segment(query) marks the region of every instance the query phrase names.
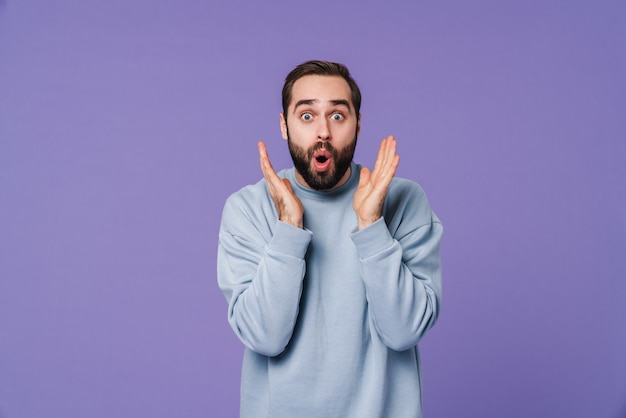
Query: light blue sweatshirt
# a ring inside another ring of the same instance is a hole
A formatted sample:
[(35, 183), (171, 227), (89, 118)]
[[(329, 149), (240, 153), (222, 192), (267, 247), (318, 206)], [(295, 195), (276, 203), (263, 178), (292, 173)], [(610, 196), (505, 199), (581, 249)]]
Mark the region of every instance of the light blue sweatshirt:
[(421, 378), (417, 343), (437, 319), (441, 302), (440, 242), (443, 230), (440, 222), (432, 211), (422, 190), (416, 183), (398, 178), (392, 180), (384, 206), (383, 218), (359, 232), (352, 201), (358, 183), (360, 167), (353, 162), (350, 179), (337, 190), (320, 192), (304, 188), (296, 181), (293, 167), (278, 174), (290, 180), (304, 207), (303, 230), (280, 221), (264, 180), (242, 189), (228, 198), (223, 211), (218, 250), (218, 282), (229, 304), (228, 319), (236, 334), (246, 347), (242, 372), (241, 393), (241, 417), (356, 417), (421, 417)]

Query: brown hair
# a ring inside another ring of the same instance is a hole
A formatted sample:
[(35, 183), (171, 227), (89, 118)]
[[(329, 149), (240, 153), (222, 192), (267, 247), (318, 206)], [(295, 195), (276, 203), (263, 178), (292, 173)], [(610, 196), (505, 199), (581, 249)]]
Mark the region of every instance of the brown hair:
[(287, 112), (291, 99), (291, 95), (294, 83), (302, 77), (309, 75), (340, 76), (347, 82), (351, 91), (351, 99), (358, 119), (360, 114), (361, 96), (360, 89), (352, 77), (347, 67), (343, 64), (319, 60), (312, 60), (301, 64), (296, 67), (287, 75), (282, 91), (282, 99), (283, 115), (287, 120)]

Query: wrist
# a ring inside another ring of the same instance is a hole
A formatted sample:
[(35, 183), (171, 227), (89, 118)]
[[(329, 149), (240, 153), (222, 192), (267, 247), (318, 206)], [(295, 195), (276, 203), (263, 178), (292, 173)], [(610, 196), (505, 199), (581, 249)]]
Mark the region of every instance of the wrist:
[(380, 220), (380, 215), (379, 217), (367, 219), (364, 219), (358, 218), (358, 229), (359, 231), (362, 230), (376, 222), (379, 218)]
[(303, 224), (302, 219), (294, 219), (286, 217), (283, 217), (279, 218), (280, 221), (292, 226), (302, 229), (303, 228)]

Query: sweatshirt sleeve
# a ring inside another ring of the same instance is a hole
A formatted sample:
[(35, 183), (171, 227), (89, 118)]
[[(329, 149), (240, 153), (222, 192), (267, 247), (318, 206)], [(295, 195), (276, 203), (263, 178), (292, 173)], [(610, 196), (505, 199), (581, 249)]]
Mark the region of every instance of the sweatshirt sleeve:
[(360, 272), (365, 286), (370, 314), (381, 339), (388, 347), (397, 351), (405, 350), (416, 345), (427, 330), (434, 325), (438, 316), (441, 302), (442, 284), (440, 254), (440, 243), (443, 231), (442, 224), (431, 210), (422, 191), (417, 185), (415, 190), (406, 190), (399, 196), (392, 196), (384, 214), (388, 219), (382, 218), (365, 229), (352, 233), (352, 239), (359, 255)]
[(275, 356), (283, 351), (291, 338), (297, 317), (305, 270), (305, 255), (312, 235), (310, 231), (297, 228), (277, 220), (271, 210), (264, 211), (263, 205), (248, 204), (241, 199), (231, 197), (227, 202), (224, 209), (220, 228), (217, 263), (219, 285), (228, 302), (228, 320), (239, 339), (251, 350), (266, 356)]

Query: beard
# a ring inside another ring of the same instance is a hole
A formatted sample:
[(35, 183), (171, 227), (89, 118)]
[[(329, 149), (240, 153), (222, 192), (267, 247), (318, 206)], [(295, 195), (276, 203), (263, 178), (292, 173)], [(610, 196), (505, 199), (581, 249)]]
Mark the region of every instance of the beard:
[[(343, 177), (349, 168), (353, 159), (356, 146), (357, 138), (356, 133), (353, 141), (343, 149), (338, 149), (332, 146), (331, 142), (318, 142), (308, 149), (305, 149), (294, 144), (291, 139), (287, 130), (288, 144), (289, 149), (295, 168), (310, 188), (319, 191), (326, 191), (331, 189), (336, 186)], [(332, 156), (332, 164), (328, 171), (319, 172), (314, 169), (312, 162), (314, 153), (320, 149), (326, 149)]]

